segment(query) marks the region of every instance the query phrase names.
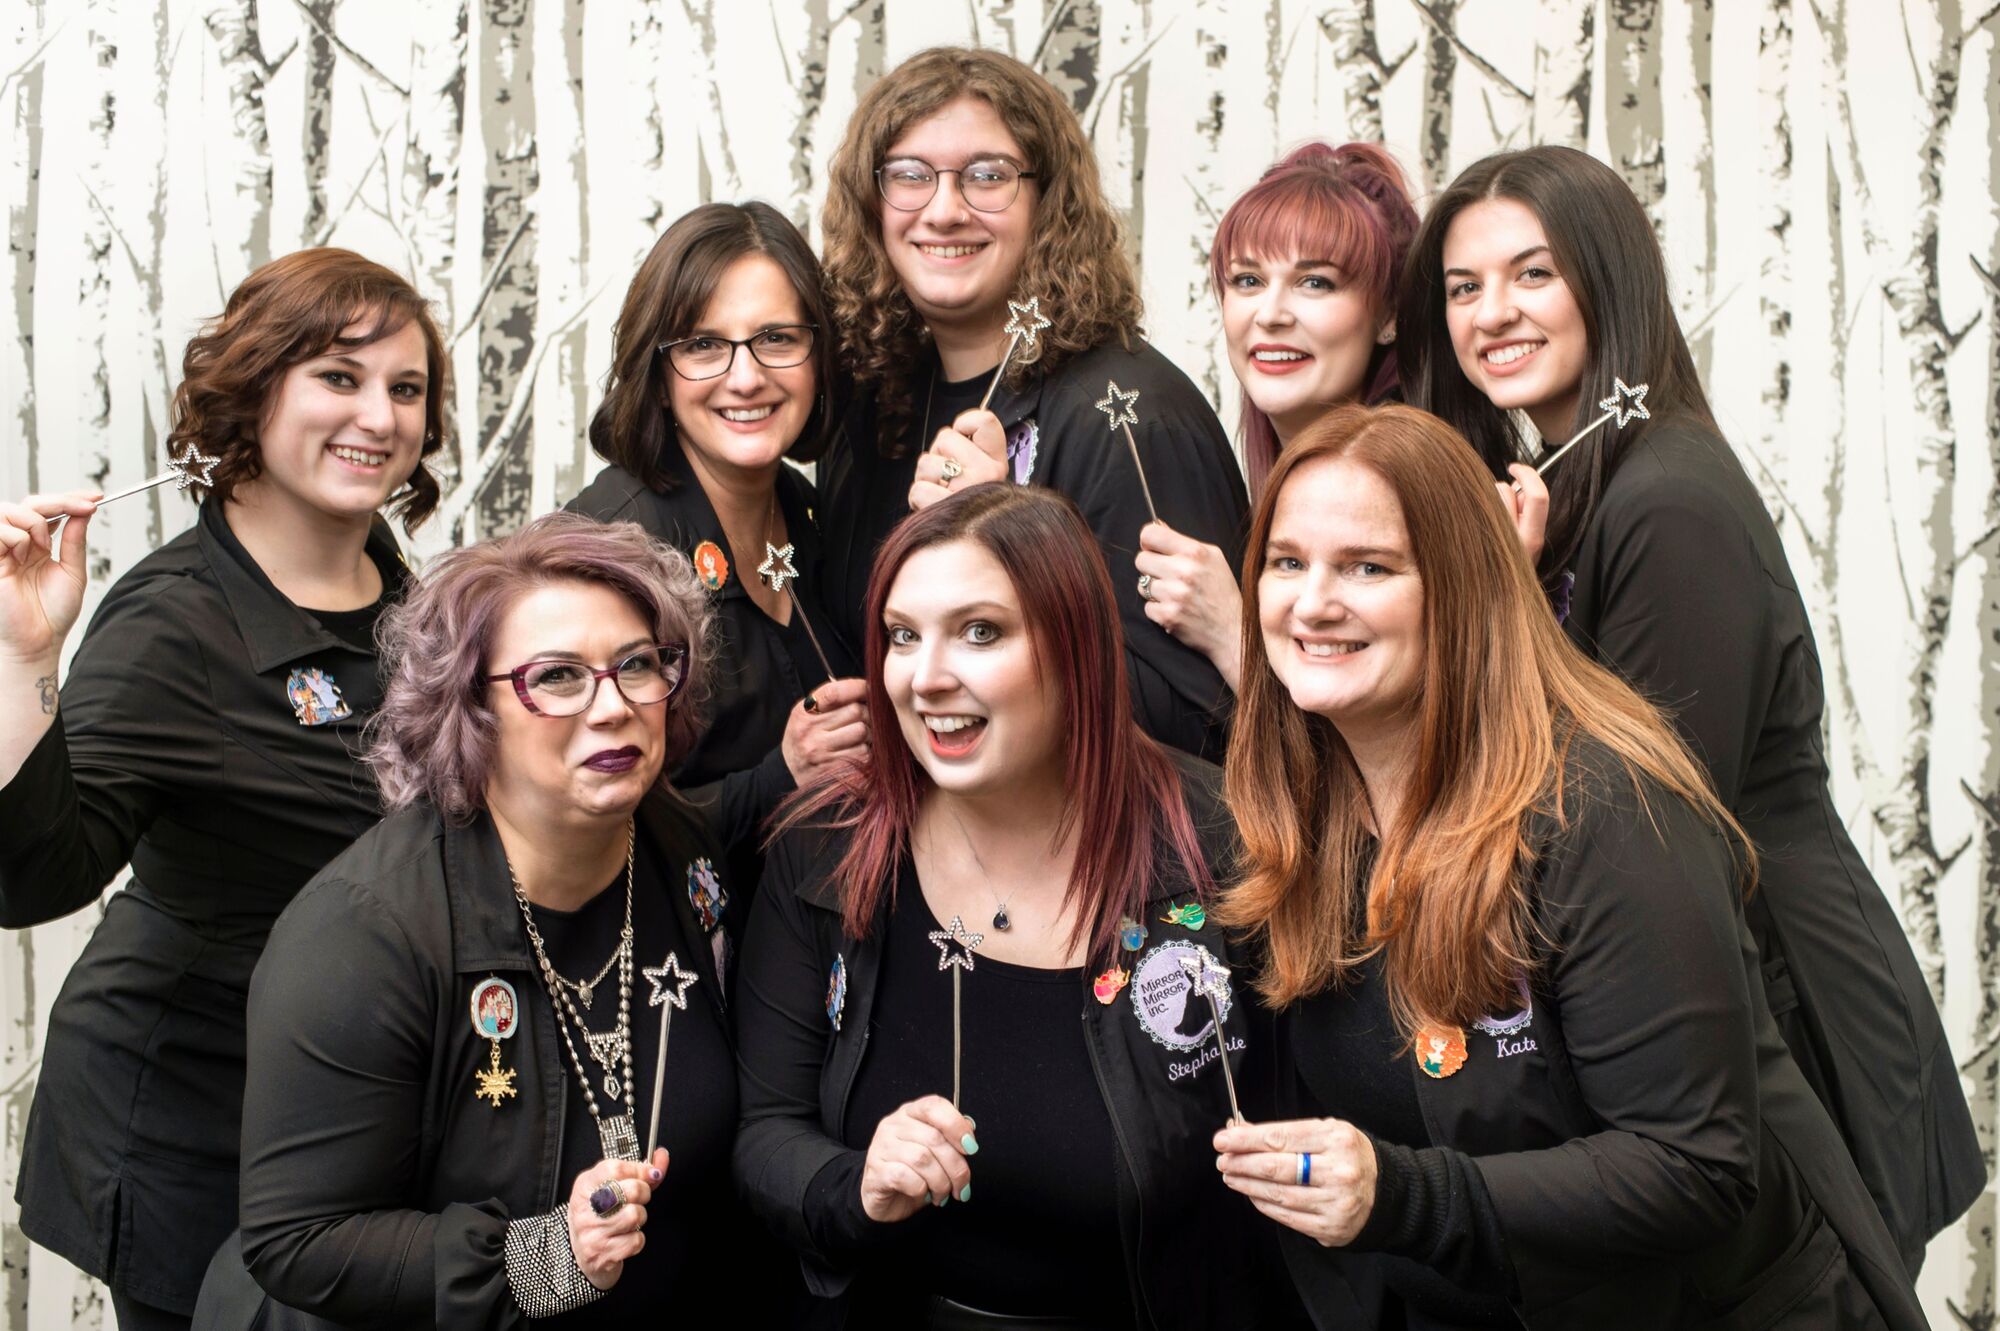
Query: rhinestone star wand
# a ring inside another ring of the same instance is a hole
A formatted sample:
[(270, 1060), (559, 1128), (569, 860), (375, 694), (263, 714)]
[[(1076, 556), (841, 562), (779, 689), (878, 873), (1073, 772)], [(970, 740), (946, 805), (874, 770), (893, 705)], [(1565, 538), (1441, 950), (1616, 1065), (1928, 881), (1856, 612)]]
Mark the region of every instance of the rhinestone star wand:
[(1213, 959), (1205, 949), (1200, 949), (1193, 955), (1183, 955), (1178, 962), (1190, 979), (1191, 992), (1205, 997), (1211, 1009), (1219, 1056), (1231, 1109), (1231, 1122), (1240, 1124), (1246, 1121), (1241, 1111), (1231, 1069), (1220, 1001), (1227, 999), (1230, 970)]
[(642, 968), (642, 974), (653, 988), (647, 1005), (662, 1007), (660, 1040), (657, 1055), (645, 1158), (649, 1161), (660, 1144), (659, 1133), (668, 1042), (673, 1010), (687, 1010), (686, 991), (697, 981), (698, 975), (682, 968), (676, 953), (670, 950), (661, 966)]
[[(205, 493), (213, 487), (212, 472), (220, 459), (203, 454), (193, 443), (186, 443), (178, 456), (170, 458), (167, 470), (143, 482), (107, 496), (97, 501), (98, 508), (173, 481), (178, 491), (184, 492), (195, 488)], [(68, 515), (59, 514), (47, 520), (51, 525), (58, 522)]]
[(1632, 419), (1651, 419), (1643, 401), (1650, 385), (1643, 383), (1628, 387), (1621, 379), (1614, 377), (1614, 394), (1598, 402), (1601, 413), (1535, 467), (1537, 475), (1546, 473), (1553, 464), (1594, 430), (1608, 421), (1614, 421), (1617, 429), (1624, 429)]
[(946, 928), (928, 933), (929, 940), (940, 948), (939, 970), (951, 969), (952, 975), (953, 1014), (952, 1089), (951, 1101), (955, 1110), (960, 1109), (961, 1091), (962, 1016), (961, 997), (961, 971), (968, 973), (974, 968), (974, 949), (984, 941), (984, 935), (967, 931), (960, 916), (954, 915)]
[(1095, 408), (1106, 414), (1110, 429), (1115, 433), (1122, 430), (1141, 482), (1142, 492), (1152, 520), (1157, 523), (1159, 519), (1132, 428), (1137, 422), (1136, 403), (1140, 395), (1139, 390), (1121, 391), (1115, 381), (1107, 381), (1107, 395), (1095, 403)]
[(1023, 341), (1032, 349), (1037, 345), (1040, 332), (1050, 327), (1050, 321), (1039, 312), (1039, 297), (1030, 297), (1024, 304), (1009, 300), (1010, 317), (1003, 330), (1009, 334), (1009, 341), (992, 379), (979, 404), (979, 410), (986, 410), (1012, 355)]
[(791, 543), (779, 548), (766, 541), (766, 558), (757, 568), (758, 577), (774, 591), (788, 596), (795, 614), (822, 665), (827, 680), (835, 679), (835, 673), (800, 602), (788, 585), (789, 581), (797, 580), (800, 576), (794, 565), (795, 546)]

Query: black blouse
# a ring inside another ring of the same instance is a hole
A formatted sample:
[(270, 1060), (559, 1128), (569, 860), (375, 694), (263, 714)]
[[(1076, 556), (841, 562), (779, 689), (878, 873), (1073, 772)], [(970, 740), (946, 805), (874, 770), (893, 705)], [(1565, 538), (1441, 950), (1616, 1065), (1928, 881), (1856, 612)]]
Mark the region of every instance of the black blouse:
[[(51, 1011), (17, 1190), (25, 1233), (132, 1299), (190, 1313), (210, 1256), (236, 1223), (246, 992), (271, 923), (311, 875), (376, 820), (380, 812), (373, 778), (359, 762), (362, 727), (381, 700), (371, 633), (336, 631), (280, 594), (230, 530), (220, 503), (203, 504), (195, 526), (137, 564), (112, 586), (84, 634), (62, 687), (59, 717), (0, 795), (0, 926), (27, 927), (85, 908), (129, 861), (132, 881), (112, 898)], [(366, 546), (392, 602), (408, 577), (388, 528), (378, 522)]]
[[(1184, 535), (1220, 547), (1233, 568), (1240, 561), (1248, 504), (1243, 477), (1225, 432), (1204, 397), (1166, 357), (1136, 337), (1130, 350), (1106, 344), (1074, 358), (1055, 374), (1031, 378), (1019, 391), (1001, 387), (990, 404), (1006, 430), (1013, 481), (1047, 486), (1074, 500), (1098, 540), (1119, 606), (1136, 717), (1142, 729), (1165, 744), (1217, 762), (1223, 756), (1232, 699), (1212, 663), (1146, 618), (1133, 564), (1141, 529), (1150, 519), (1139, 477), (1121, 434), (1111, 434), (1109, 414), (1096, 408), (1110, 381), (1139, 394), (1134, 434), (1161, 520)], [(860, 623), (875, 552), (905, 515), (917, 457), (929, 440), (916, 418), (898, 441), (877, 439), (873, 398), (862, 397), (819, 467), (829, 606), (850, 646), (858, 651), (873, 627)], [(989, 376), (958, 384), (929, 381), (938, 364), (934, 355), (916, 373), (919, 405), (930, 395), (930, 434), (948, 424), (958, 409), (975, 406)]]

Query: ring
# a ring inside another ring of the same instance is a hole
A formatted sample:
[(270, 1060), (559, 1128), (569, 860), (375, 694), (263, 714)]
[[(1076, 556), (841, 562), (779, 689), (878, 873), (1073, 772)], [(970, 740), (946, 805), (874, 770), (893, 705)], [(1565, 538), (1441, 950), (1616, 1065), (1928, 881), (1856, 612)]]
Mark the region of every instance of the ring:
[(1510, 482), (1513, 491), (1519, 494), (1524, 493), (1522, 485), (1517, 481)]
[(1140, 574), (1137, 583), (1137, 591), (1142, 600), (1151, 600), (1150, 590), (1153, 580), (1151, 574)]
[(592, 1210), (600, 1217), (609, 1216), (625, 1204), (625, 1196), (621, 1183), (612, 1179), (591, 1192), (588, 1200)]
[(1295, 1182), (1300, 1186), (1310, 1186), (1312, 1156), (1311, 1152), (1299, 1152), (1298, 1157)]
[(963, 473), (963, 466), (954, 459), (949, 457), (943, 457), (941, 461), (942, 485), (948, 488), (951, 482)]
[(810, 714), (816, 714), (819, 710), (819, 704), (815, 694), (809, 691), (802, 702), (803, 709)]

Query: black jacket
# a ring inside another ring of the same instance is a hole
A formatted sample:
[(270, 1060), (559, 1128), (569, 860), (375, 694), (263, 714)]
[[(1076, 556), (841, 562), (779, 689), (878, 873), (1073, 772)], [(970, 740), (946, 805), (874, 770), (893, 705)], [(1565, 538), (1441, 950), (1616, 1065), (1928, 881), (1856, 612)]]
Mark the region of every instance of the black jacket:
[[(820, 1171), (859, 1154), (842, 1143), (849, 1097), (867, 1048), (881, 957), (882, 920), (863, 941), (845, 937), (830, 874), (844, 846), (842, 833), (799, 828), (773, 844), (744, 950), (738, 991), (742, 1124), (736, 1148), (736, 1176), (753, 1210), (800, 1251), (808, 1288), (825, 1300), (843, 1300), (855, 1274), (814, 1247), (813, 1184)], [(1222, 1186), (1210, 1141), (1230, 1112), (1219, 1077), (1170, 1078), (1170, 1063), (1190, 1056), (1154, 1042), (1139, 1024), (1131, 985), (1108, 1007), (1094, 999), (1087, 979), (1076, 996), (1093, 1066), (1122, 1151), (1118, 1165), (1120, 1226), (1136, 1324), (1143, 1328), (1221, 1328), (1289, 1325), (1297, 1310), (1264, 1274), (1270, 1261), (1269, 1235), (1249, 1205)], [(1233, 828), (1220, 804), (1218, 772), (1182, 757), (1183, 783), (1205, 850), (1219, 871), (1232, 851)], [(1212, 920), (1198, 930), (1155, 923), (1172, 901), (1192, 901), (1186, 878), (1164, 873), (1149, 913), (1150, 949), (1168, 939), (1194, 941), (1231, 965), (1232, 945)], [(1224, 1020), (1238, 1070), (1269, 1040), (1244, 987)], [(846, 972), (845, 1002), (837, 1029), (828, 1015), (828, 979), (838, 956)], [(845, 1310), (837, 1303), (820, 1306), (818, 1321), (839, 1326)]]
[[(827, 676), (796, 618), (804, 613), (837, 674), (854, 675), (855, 664), (826, 610), (813, 486), (795, 467), (782, 466), (775, 485), (799, 577), (788, 585), (794, 600), (794, 623), (780, 627), (748, 596), (743, 579), (756, 577), (756, 562), (732, 565), (722, 586), (709, 594), (718, 625), (708, 666), (709, 686), (701, 738), (671, 776), (692, 803), (705, 807), (722, 798), (745, 804), (756, 819), (768, 814), (795, 786), (779, 747), (790, 709)], [(675, 488), (656, 493), (619, 466), (608, 466), (565, 507), (604, 522), (630, 521), (692, 558), (702, 543), (712, 543), (727, 555), (728, 544), (719, 521), (679, 447), (670, 447), (662, 460)], [(739, 881), (754, 883), (754, 854), (732, 855)]]
[(1642, 436), (1612, 476), (1579, 546), (1566, 628), (1577, 643), (1665, 708), (1762, 854), (1761, 883), (1746, 909), (1762, 955), (1766, 993), (1791, 1052), (1840, 1129), (1913, 1275), (1929, 1239), (1963, 1212), (1983, 1187), (1986, 1171), (1939, 1014), (1905, 933), (1831, 803), (1822, 737), (1825, 686), (1814, 637), (1782, 544), (1756, 490), (1726, 442), (1693, 422), (1661, 422)]
[[(1914, 1331), (1927, 1325), (1895, 1248), (1830, 1120), (1784, 1048), (1759, 984), (1756, 948), (1742, 919), (1731, 847), (1683, 801), (1649, 785), (1643, 807), (1621, 765), (1587, 740), (1571, 748), (1565, 827), (1539, 818), (1531, 895), (1538, 961), (1525, 1022), (1508, 1013), (1501, 1033), (1463, 1029), (1464, 1065), (1440, 1079), (1421, 1074), (1415, 1056), (1406, 1058), (1432, 1147), (1468, 1156), (1498, 1216), (1516, 1312), (1534, 1329), (1701, 1327), (1817, 1331), (1861, 1327)], [(1287, 1235), (1283, 1249), (1310, 1307), (1347, 1310), (1348, 1289), (1368, 1280), (1361, 1257)], [(1399, 1254), (1448, 1271), (1493, 1273), (1494, 1255), (1467, 1251), (1476, 1240), (1461, 1224), (1409, 1237)], [(1321, 1293), (1330, 1274), (1346, 1281)]]
[[(245, 1004), (251, 973), (272, 922), (309, 877), (380, 817), (375, 783), (358, 761), (362, 726), (381, 700), (375, 655), (338, 639), (278, 592), (229, 530), (220, 504), (204, 503), (195, 526), (134, 566), (109, 590), (76, 651), (54, 724), (0, 797), (0, 925), (23, 928), (89, 906), (129, 860), (133, 871), (68, 975), (51, 1014), (17, 1190), (26, 1234), (132, 1298), (177, 1312), (191, 1311), (210, 1255), (236, 1222)], [(295, 675), (316, 669), (333, 686), (349, 714), (306, 726), (289, 696)], [(408, 577), (387, 527), (378, 524), (366, 547), (392, 598)]]
[[(209, 1327), (318, 1324), (503, 1328), (526, 1324), (510, 1290), (502, 1251), (509, 1221), (542, 1214), (561, 1204), (573, 1182), (560, 1168), (567, 1097), (580, 1093), (522, 926), (497, 833), (485, 814), (464, 828), (449, 827), (425, 805), (391, 815), (319, 874), (277, 924), (253, 984), (243, 1153), (242, 1250), (256, 1281), (285, 1309), (259, 1308), (255, 1290), (204, 1290), (204, 1310), (218, 1309)], [(674, 950), (698, 977), (674, 1023), (705, 1022), (728, 1032), (710, 941), (680, 884), (696, 856), (714, 854), (714, 841), (696, 813), (675, 795), (655, 790), (640, 807), (640, 825), (667, 883), (640, 884), (639, 910), (670, 906)], [(489, 1063), (489, 1042), (473, 1032), (468, 1015), (472, 988), (491, 975), (512, 983), (523, 1015), (517, 1036), (502, 1042), (502, 1065), (517, 1070), (517, 1097), (497, 1107), (474, 1097), (475, 1074)], [(722, 1169), (714, 1185), (679, 1202), (712, 1217), (717, 1250), (707, 1260), (748, 1260), (724, 1246), (741, 1213)], [(677, 1161), (727, 1152), (725, 1139), (673, 1144)], [(735, 1089), (726, 1056), (720, 1067), (668, 1072)], [(634, 1022), (647, 1019), (644, 982), (635, 974)], [(639, 1133), (644, 1134), (649, 1068), (641, 1072)], [(703, 1046), (683, 1035), (670, 1048), (681, 1059)]]
[[(1110, 433), (1108, 415), (1095, 407), (1111, 381), (1140, 395), (1134, 432), (1161, 520), (1184, 535), (1219, 546), (1234, 568), (1241, 560), (1248, 504), (1242, 473), (1214, 411), (1187, 377), (1157, 350), (1136, 337), (1129, 351), (1112, 343), (1070, 359), (1055, 375), (1033, 377), (1018, 391), (1001, 387), (990, 404), (1007, 431), (1014, 481), (1057, 489), (1076, 503), (1099, 542), (1119, 606), (1135, 715), (1143, 731), (1175, 748), (1219, 762), (1224, 753), (1232, 698), (1212, 663), (1146, 618), (1133, 563), (1141, 528), (1151, 519), (1124, 435)], [(876, 550), (905, 515), (917, 456), (927, 441), (913, 438), (921, 423), (912, 423), (899, 458), (883, 455), (896, 441), (877, 441), (873, 399), (862, 399), (819, 466), (829, 605), (858, 654), (869, 627), (859, 623)]]

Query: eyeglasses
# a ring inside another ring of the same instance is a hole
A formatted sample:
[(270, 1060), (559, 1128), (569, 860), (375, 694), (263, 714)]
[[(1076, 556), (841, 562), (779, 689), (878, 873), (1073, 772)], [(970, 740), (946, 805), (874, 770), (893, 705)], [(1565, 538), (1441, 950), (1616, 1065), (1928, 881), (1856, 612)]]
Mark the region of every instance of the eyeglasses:
[(734, 362), (737, 347), (747, 348), (754, 359), (767, 368), (788, 368), (802, 364), (811, 356), (815, 341), (816, 325), (801, 324), (777, 326), (765, 329), (746, 339), (731, 339), (710, 335), (697, 335), (659, 344), (656, 350), (665, 353), (674, 371), (686, 380), (697, 381), (713, 378), (726, 373)]
[(533, 714), (555, 718), (576, 716), (592, 707), (601, 681), (609, 678), (625, 701), (637, 707), (662, 703), (674, 696), (684, 683), (687, 648), (680, 644), (661, 644), (634, 651), (607, 669), (594, 670), (576, 661), (550, 660), (529, 662), (504, 673), (480, 677), (486, 682), (511, 681), (520, 703)]
[(989, 159), (970, 162), (960, 169), (940, 169), (920, 159), (899, 157), (886, 163), (875, 172), (879, 191), (886, 202), (896, 210), (908, 212), (923, 209), (936, 194), (941, 176), (955, 174), (960, 177), (958, 189), (967, 206), (990, 214), (1005, 211), (1017, 197), (1020, 180), (1037, 178), (1039, 172), (1022, 170), (1005, 159)]

